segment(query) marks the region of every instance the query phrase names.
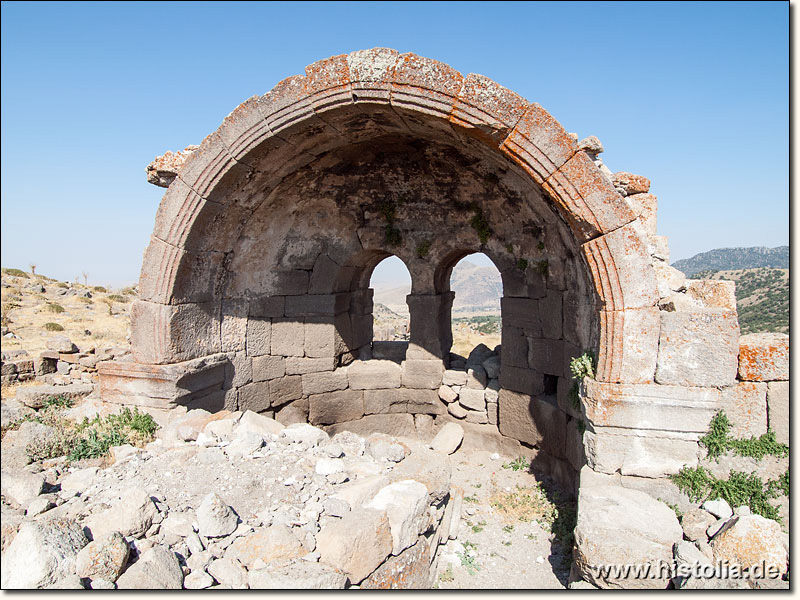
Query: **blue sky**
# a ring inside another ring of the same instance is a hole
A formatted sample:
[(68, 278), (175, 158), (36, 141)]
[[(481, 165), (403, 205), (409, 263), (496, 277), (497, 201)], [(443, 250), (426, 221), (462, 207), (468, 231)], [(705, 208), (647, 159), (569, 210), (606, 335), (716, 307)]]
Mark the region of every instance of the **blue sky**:
[(716, 247), (788, 244), (789, 180), (788, 142), (789, 90), (788, 2), (680, 3), (231, 3), (2, 3), (2, 185), (2, 266), (25, 268), (33, 261), (41, 273), (67, 280), (88, 271), (90, 282), (117, 285), (136, 281), (163, 190), (145, 182), (144, 168), (156, 155), (202, 141), (241, 100), (268, 91), (275, 83), (323, 57), (375, 46), (386, 46), (442, 60), (465, 73), (482, 73), (545, 107), (570, 131), (599, 137), (605, 145), (604, 161), (612, 169), (647, 175), (659, 200), (659, 233), (669, 236), (673, 261)]

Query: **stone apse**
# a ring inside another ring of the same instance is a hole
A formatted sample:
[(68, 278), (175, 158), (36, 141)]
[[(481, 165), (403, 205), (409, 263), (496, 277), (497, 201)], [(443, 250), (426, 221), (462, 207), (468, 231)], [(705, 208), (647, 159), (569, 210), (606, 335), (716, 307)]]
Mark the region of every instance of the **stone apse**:
[[(628, 485), (655, 490), (683, 465), (698, 463), (698, 440), (722, 402), (725, 388), (736, 384), (739, 329), (732, 283), (688, 280), (669, 266), (665, 238), (656, 235), (655, 197), (636, 187), (642, 177), (611, 177), (591, 144), (580, 144), (546, 110), (480, 75), (463, 75), (441, 62), (387, 49), (372, 49), (324, 59), (237, 107), (200, 145), (172, 157), (175, 168), (154, 169), (151, 180), (167, 188), (144, 259), (131, 325), (132, 361), (100, 364), (101, 394), (105, 400), (158, 408), (176, 407), (257, 411), (286, 423), (303, 421), (333, 429), (354, 426), (407, 434), (452, 418), (438, 392), (451, 366), (451, 271), (460, 258), (484, 251), (500, 270), (503, 286), (499, 387), (486, 403), (487, 418), (474, 424), (538, 449), (539, 462), (556, 478), (569, 486), (590, 481), (588, 473), (607, 474)], [(411, 274), (409, 343), (372, 345), (372, 269), (390, 254), (401, 258)], [(596, 374), (580, 383), (578, 398), (571, 398), (570, 360), (588, 350), (596, 356)]]

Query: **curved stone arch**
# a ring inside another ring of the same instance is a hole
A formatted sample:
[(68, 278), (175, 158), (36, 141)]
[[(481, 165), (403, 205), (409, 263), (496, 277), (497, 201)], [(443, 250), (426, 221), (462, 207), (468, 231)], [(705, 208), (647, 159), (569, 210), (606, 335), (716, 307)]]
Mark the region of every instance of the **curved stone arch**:
[[(512, 162), (546, 193), (581, 248), (598, 301), (600, 330), (598, 380), (614, 382), (652, 382), (656, 359), (642, 361), (642, 350), (658, 338), (657, 285), (644, 237), (633, 211), (550, 113), (481, 75), (463, 75), (441, 62), (388, 49), (376, 48), (328, 58), (307, 67), (305, 74), (284, 79), (265, 95), (251, 98), (235, 109), (186, 161), (159, 206), (157, 224), (145, 256), (140, 282), (140, 298), (133, 310), (132, 336), (135, 358), (141, 362), (163, 364), (221, 351), (217, 331), (223, 318), (221, 307), (231, 249), (259, 202), (270, 202), (270, 185), (342, 144), (341, 116), (381, 109), (399, 115), (407, 132), (424, 137), (435, 129), (457, 140), (477, 141), (486, 153)], [(350, 143), (388, 132), (391, 124), (384, 130), (347, 128)], [(185, 336), (209, 341), (184, 347), (172, 330), (189, 325), (191, 332)], [(263, 160), (280, 151), (281, 161)], [(256, 186), (266, 194), (254, 194)]]

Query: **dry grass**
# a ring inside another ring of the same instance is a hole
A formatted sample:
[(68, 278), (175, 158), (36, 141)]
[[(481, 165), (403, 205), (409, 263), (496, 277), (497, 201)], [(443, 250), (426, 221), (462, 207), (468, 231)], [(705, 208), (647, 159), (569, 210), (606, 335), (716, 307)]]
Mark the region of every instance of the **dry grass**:
[(476, 346), (482, 343), (491, 349), (501, 343), (501, 335), (487, 335), (474, 332), (469, 332), (453, 331), (453, 344), (451, 352), (467, 357)]
[[(108, 294), (93, 292), (94, 301), (78, 296), (59, 296), (55, 292), (67, 285), (60, 282), (45, 283), (46, 292), (43, 296), (16, 286), (17, 278), (7, 278), (4, 274), (3, 278), (15, 287), (2, 289), (3, 315), (10, 320), (9, 327), (20, 339), (3, 338), (3, 350), (24, 349), (33, 357), (46, 349), (46, 340), (55, 333), (44, 330), (44, 323), (54, 322), (62, 326), (65, 330), (56, 334), (67, 336), (83, 350), (93, 346), (108, 346), (125, 345), (130, 323), (129, 312), (131, 303), (114, 303), (114, 315), (109, 315), (109, 305), (103, 301)], [(47, 304), (56, 304), (64, 307), (64, 312), (51, 313)], [(79, 285), (72, 285), (78, 289), (89, 289)]]
[(554, 505), (548, 500), (544, 491), (538, 487), (519, 487), (509, 492), (504, 491), (498, 492), (490, 497), (490, 504), (507, 523), (537, 521), (547, 523), (553, 520), (555, 509)]

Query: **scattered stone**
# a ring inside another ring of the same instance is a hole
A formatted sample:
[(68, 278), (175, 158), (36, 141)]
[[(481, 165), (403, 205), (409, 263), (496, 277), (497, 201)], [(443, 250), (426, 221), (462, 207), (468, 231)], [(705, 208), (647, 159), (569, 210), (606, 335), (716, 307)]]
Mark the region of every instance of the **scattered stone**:
[(197, 510), (197, 520), (199, 528), (198, 532), (201, 536), (208, 537), (223, 537), (232, 533), (236, 530), (238, 522), (238, 517), (234, 511), (215, 493), (211, 493), (204, 498)]
[(723, 498), (719, 498), (714, 500), (706, 501), (702, 504), (701, 508), (705, 510), (720, 519), (728, 519), (734, 514), (729, 504)]
[(122, 589), (181, 589), (183, 585), (183, 573), (177, 557), (174, 552), (161, 545), (155, 545), (140, 556), (138, 561), (129, 567), (117, 580), (117, 588)]
[(202, 570), (194, 570), (184, 578), (183, 585), (185, 589), (192, 589), (197, 590), (210, 588), (214, 583), (214, 579), (209, 574)]
[(462, 427), (456, 423), (447, 423), (436, 435), (431, 443), (431, 447), (435, 450), (447, 454), (451, 454), (457, 450), (463, 440), (464, 432)]
[(310, 447), (316, 447), (329, 439), (328, 435), (325, 431), (306, 423), (297, 423), (286, 427), (281, 433), (282, 436), (293, 442), (305, 444)]
[(46, 341), (46, 348), (51, 351), (60, 353), (69, 354), (78, 352), (78, 348), (70, 339), (65, 336), (51, 336)]
[(25, 512), (26, 517), (31, 518), (47, 511), (55, 507), (55, 504), (53, 500), (53, 496), (47, 495), (40, 495), (29, 502)]
[(210, 563), (207, 568), (207, 572), (219, 583), (223, 586), (230, 589), (246, 589), (248, 586), (248, 579), (247, 572), (239, 560), (227, 557), (223, 557)]
[(317, 550), (320, 554), (320, 562), (345, 573), (353, 584), (358, 584), (381, 564), (392, 551), (393, 543), (388, 517), (382, 512), (366, 509), (349, 513), (343, 518), (332, 521), (323, 527), (317, 536)]
[(688, 540), (693, 541), (701, 539), (705, 540), (706, 536), (706, 532), (711, 525), (716, 522), (716, 518), (708, 512), (699, 508), (692, 508), (684, 513), (681, 518), (681, 525), (685, 536)]
[(2, 491), (2, 495), (7, 499), (21, 507), (29, 505), (27, 504), (43, 492), (45, 481), (41, 475), (27, 472), (12, 472), (4, 469), (0, 475), (0, 484)]
[(69, 493), (82, 494), (93, 482), (96, 477), (99, 470), (97, 467), (90, 467), (88, 468), (75, 470), (61, 480), (61, 490)]
[(365, 508), (385, 511), (388, 517), (393, 543), (391, 553), (395, 556), (415, 543), (418, 535), (424, 531), (428, 525), (427, 517), (428, 495), (428, 489), (422, 484), (412, 480), (405, 480), (391, 484), (380, 490), (376, 496), (367, 504)]

